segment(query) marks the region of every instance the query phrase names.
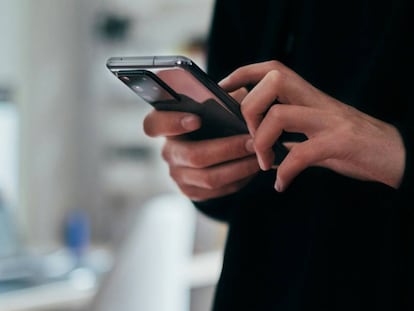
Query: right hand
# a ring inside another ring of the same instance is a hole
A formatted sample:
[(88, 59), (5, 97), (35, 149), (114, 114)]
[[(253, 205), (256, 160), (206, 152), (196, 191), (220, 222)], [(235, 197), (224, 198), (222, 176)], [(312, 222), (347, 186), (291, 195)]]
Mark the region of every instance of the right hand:
[(169, 167), (170, 175), (183, 193), (193, 201), (202, 201), (223, 196), (236, 192), (246, 185), (251, 178), (260, 170), (253, 148), (253, 143), (250, 135), (241, 135), (198, 141), (187, 140), (184, 135), (199, 128), (201, 124), (201, 119), (193, 114), (183, 112), (161, 111), (153, 110), (144, 118), (144, 132), (151, 137), (164, 136), (166, 139), (162, 149), (162, 155)]

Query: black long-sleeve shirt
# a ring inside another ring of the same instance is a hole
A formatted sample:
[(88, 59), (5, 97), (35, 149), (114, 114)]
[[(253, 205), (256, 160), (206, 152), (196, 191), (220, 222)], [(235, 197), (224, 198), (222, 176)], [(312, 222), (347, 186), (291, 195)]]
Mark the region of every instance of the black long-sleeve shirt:
[(222, 272), (216, 291), (214, 310), (354, 310), (414, 310), (414, 206), (412, 196), (413, 187), (414, 105), (414, 9), (412, 0), (383, 1), (355, 0), (342, 1), (290, 0), (216, 0), (208, 48), (208, 72), (218, 81), (238, 67), (246, 64), (275, 59), (281, 61), (324, 92), (366, 113), (396, 126), (402, 134), (407, 152), (405, 174), (401, 187), (397, 190), (380, 183), (355, 180), (322, 168), (308, 168), (299, 175), (285, 192), (277, 193), (273, 187), (275, 171), (262, 172), (246, 187), (235, 194), (194, 204), (205, 214), (228, 223), (229, 227)]

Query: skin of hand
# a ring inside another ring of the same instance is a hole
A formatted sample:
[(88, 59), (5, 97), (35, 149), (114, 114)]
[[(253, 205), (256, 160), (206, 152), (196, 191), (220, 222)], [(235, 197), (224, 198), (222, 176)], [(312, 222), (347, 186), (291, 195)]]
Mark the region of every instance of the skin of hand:
[(296, 176), (307, 167), (314, 166), (324, 167), (346, 176), (362, 180), (380, 182), (397, 189), (401, 182), (405, 166), (405, 148), (400, 134), (394, 126), (372, 117), (352, 107), (333, 98), (314, 87), (293, 71), (277, 61), (269, 61), (240, 67), (220, 82), (220, 86), (229, 92), (236, 90), (247, 85), (256, 85), (241, 101), (241, 110), (254, 141), (254, 146), (261, 169), (266, 170), (272, 168), (274, 154), (271, 147), (283, 131), (302, 133), (309, 138), (303, 142), (285, 144), (290, 151), (277, 169), (275, 187), (276, 191), (284, 191)]
[[(193, 201), (202, 201), (234, 193), (246, 185), (252, 177), (256, 175), (260, 170), (253, 146), (253, 141), (250, 135), (238, 135), (222, 138), (211, 139), (200, 141), (194, 141), (186, 139), (184, 134), (188, 133), (197, 129), (201, 126), (201, 119), (196, 115), (184, 112), (162, 111), (153, 110), (145, 117), (143, 125), (145, 134), (151, 137), (166, 137), (162, 149), (162, 155), (169, 168), (170, 175), (182, 192)], [(240, 99), (247, 93), (244, 89), (231, 94), (235, 99)]]

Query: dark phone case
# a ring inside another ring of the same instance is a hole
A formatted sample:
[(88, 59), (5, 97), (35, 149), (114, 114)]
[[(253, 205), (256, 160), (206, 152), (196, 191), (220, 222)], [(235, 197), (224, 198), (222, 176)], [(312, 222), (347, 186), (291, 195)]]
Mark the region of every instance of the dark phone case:
[(180, 100), (161, 101), (152, 103), (155, 109), (160, 110), (190, 112), (199, 115), (202, 120), (202, 124), (201, 128), (188, 134), (189, 137), (197, 140), (223, 137), (245, 133), (249, 133), (245, 124), (241, 122), (235, 115), (230, 114), (220, 105), (215, 100), (211, 99), (201, 103), (196, 102), (190, 98), (182, 94), (179, 94)]
[[(220, 105), (213, 99), (208, 100), (200, 104), (185, 95), (179, 94), (180, 98), (178, 105), (177, 100), (163, 101), (152, 103), (153, 107), (158, 110), (190, 112), (199, 115), (202, 120), (202, 124), (201, 128), (185, 135), (192, 139), (197, 140), (216, 138), (248, 133), (248, 129), (244, 122), (240, 122), (240, 119), (233, 115), (231, 115)], [(274, 164), (279, 165), (286, 155), (286, 150), (284, 146), (278, 143), (273, 145), (273, 150), (275, 153), (275, 157)]]

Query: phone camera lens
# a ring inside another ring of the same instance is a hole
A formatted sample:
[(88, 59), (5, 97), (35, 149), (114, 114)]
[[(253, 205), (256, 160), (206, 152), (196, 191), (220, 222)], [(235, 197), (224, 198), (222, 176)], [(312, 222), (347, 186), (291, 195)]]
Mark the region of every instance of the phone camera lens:
[(148, 95), (144, 94), (146, 95), (142, 95), (142, 96), (145, 100), (149, 102), (153, 102), (154, 101), (152, 97)]

